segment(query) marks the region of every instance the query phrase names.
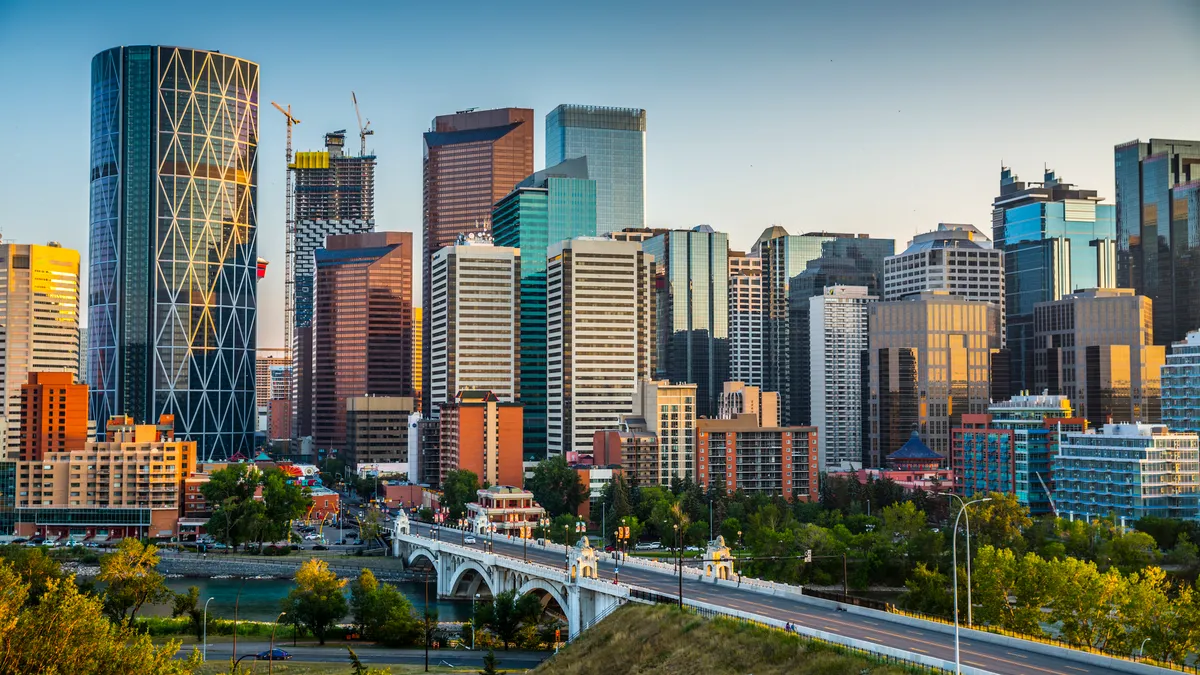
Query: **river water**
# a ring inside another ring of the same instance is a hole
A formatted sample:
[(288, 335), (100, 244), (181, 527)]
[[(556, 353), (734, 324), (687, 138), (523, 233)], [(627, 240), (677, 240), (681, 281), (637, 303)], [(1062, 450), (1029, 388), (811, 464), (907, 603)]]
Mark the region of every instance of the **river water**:
[[(165, 582), (172, 592), (186, 592), (189, 586), (199, 587), (201, 605), (210, 597), (214, 598), (208, 606), (209, 618), (232, 619), (239, 590), (241, 595), (238, 611), (239, 619), (262, 621), (273, 621), (280, 611), (280, 602), (294, 586), (294, 581), (286, 579), (242, 579), (170, 578)], [(429, 586), (429, 608), (437, 610), (439, 621), (469, 621), (471, 616), (471, 603), (467, 601), (436, 600), (436, 579), (431, 579)], [(389, 582), (396, 586), (411, 601), (419, 616), (423, 612), (425, 605), (425, 584), (421, 582)], [(170, 616), (170, 602), (145, 608), (138, 614), (158, 616)]]

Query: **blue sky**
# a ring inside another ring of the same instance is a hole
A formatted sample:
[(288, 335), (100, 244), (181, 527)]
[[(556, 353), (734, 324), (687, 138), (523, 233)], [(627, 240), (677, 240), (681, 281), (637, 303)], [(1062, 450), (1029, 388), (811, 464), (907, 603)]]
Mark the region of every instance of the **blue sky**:
[[(377, 219), (380, 229), (420, 231), (420, 137), (433, 116), (469, 107), (532, 106), (540, 119), (560, 102), (647, 108), (648, 112), (647, 216), (651, 226), (686, 227), (705, 222), (730, 233), (732, 246), (744, 249), (770, 223), (797, 233), (818, 230), (863, 232), (896, 238), (898, 246), (941, 221), (988, 225), (1002, 160), (1026, 180), (1039, 180), (1044, 162), (1069, 181), (1113, 197), (1112, 145), (1139, 137), (1200, 138), (1200, 3), (1192, 1), (1008, 3), (918, 2), (761, 3), (757, 2), (454, 3), (34, 2), (0, 1), (0, 128), (5, 130), (5, 158), (0, 163), (0, 230), (7, 241), (58, 241), (86, 253), (88, 221), (89, 66), (94, 53), (120, 44), (170, 44), (221, 50), (261, 64), (261, 140), (259, 162), (259, 253), (274, 263), (260, 290), (260, 345), (276, 345), (282, 334), (284, 126), (269, 102), (291, 103), (302, 124), (296, 128), (296, 149), (319, 149), (325, 131), (355, 127), (351, 89), (377, 132), (369, 143), (379, 157)], [(540, 169), (544, 150), (540, 121), (534, 154)]]

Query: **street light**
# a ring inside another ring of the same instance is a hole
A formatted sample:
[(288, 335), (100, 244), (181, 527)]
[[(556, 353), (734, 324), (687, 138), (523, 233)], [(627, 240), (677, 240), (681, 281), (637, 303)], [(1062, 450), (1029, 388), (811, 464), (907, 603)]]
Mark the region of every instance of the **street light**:
[(682, 611), (683, 605), (682, 572), (682, 533), (678, 524), (673, 524), (676, 539), (678, 568), (679, 598), (679, 607)]
[(1139, 658), (1144, 658), (1144, 646), (1151, 638), (1148, 637), (1144, 639), (1139, 648)]
[[(952, 557), (955, 580), (954, 587), (955, 649), (955, 657), (956, 673), (961, 673), (959, 623), (957, 564), (957, 543), (956, 545), (958, 520), (966, 511), (966, 507), (976, 503), (990, 501), (991, 497), (965, 502), (959, 496), (952, 493), (937, 493), (943, 496), (958, 498), (961, 504), (960, 510), (955, 518), (952, 545), (953, 550)], [(970, 624), (971, 581), (970, 568), (969, 529), (969, 514), (967, 520), (967, 577), (968, 605), (968, 623)]]
[(471, 636), (471, 648), (473, 652), (475, 649), (475, 636), (477, 628), (475, 622), (475, 618), (476, 604), (479, 600), (480, 594), (476, 592), (472, 605), (472, 621), (471, 625), (472, 629)]
[(268, 675), (272, 673), (273, 669), (274, 653), (274, 647), (276, 630), (278, 625), (279, 619), (286, 615), (286, 612), (281, 612), (277, 617), (273, 625), (269, 650), (268, 653), (270, 658), (268, 660)]
[(564, 570), (568, 575), (570, 571), (569, 564), (569, 545), (570, 525), (564, 525)]
[(206, 600), (204, 607), (202, 634), (203, 651), (202, 662), (206, 662), (207, 656), (206, 621), (207, 623), (207, 605), (215, 598), (211, 597)]

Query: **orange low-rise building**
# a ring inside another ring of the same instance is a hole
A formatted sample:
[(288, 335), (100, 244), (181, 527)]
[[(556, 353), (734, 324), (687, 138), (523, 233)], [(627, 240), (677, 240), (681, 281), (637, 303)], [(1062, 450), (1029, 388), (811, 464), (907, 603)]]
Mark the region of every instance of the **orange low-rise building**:
[(729, 492), (765, 493), (803, 501), (816, 501), (819, 496), (817, 474), (818, 456), (817, 427), (761, 427), (756, 414), (744, 413), (731, 420), (697, 420), (697, 462), (699, 469), (699, 484), (706, 489), (711, 483), (722, 486)]
[(88, 439), (88, 387), (84, 384), (76, 384), (71, 372), (29, 372), (28, 382), (21, 385), (20, 440), (20, 460), (42, 460), (48, 452), (65, 452), (82, 450)]
[(523, 407), (522, 403), (502, 402), (490, 391), (463, 390), (454, 402), (440, 405), (440, 465), (439, 485), (443, 482), (448, 472), (456, 469), (473, 471), (483, 484), (519, 486), (523, 484)]

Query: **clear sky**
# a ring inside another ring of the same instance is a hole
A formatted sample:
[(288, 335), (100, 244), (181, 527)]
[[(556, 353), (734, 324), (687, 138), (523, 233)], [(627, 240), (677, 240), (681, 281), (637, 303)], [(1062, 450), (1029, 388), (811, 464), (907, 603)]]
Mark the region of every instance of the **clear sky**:
[[(302, 124), (296, 128), (296, 149), (320, 149), (324, 131), (356, 128), (350, 90), (377, 132), (369, 143), (379, 157), (376, 223), (383, 229), (420, 232), (422, 134), (434, 116), (470, 107), (532, 106), (540, 119), (560, 102), (647, 108), (647, 213), (650, 226), (682, 228), (705, 222), (730, 233), (732, 247), (745, 248), (771, 223), (796, 233), (818, 230), (862, 232), (896, 238), (898, 247), (940, 222), (969, 222), (987, 229), (1002, 160), (1026, 180), (1039, 180), (1044, 163), (1068, 181), (1113, 197), (1113, 145), (1137, 138), (1200, 138), (1200, 3), (1195, 0), (1126, 2), (709, 2), (306, 2), (0, 1), (0, 127), (6, 134), (0, 169), (0, 230), (6, 240), (36, 243), (54, 239), (85, 254), (88, 242), (89, 68), (94, 53), (121, 44), (167, 44), (219, 50), (260, 63), (259, 247), (272, 266), (260, 289), (259, 344), (277, 346), (282, 335), (284, 124), (269, 102), (291, 103)], [(543, 125), (538, 121), (536, 167), (543, 166)]]

